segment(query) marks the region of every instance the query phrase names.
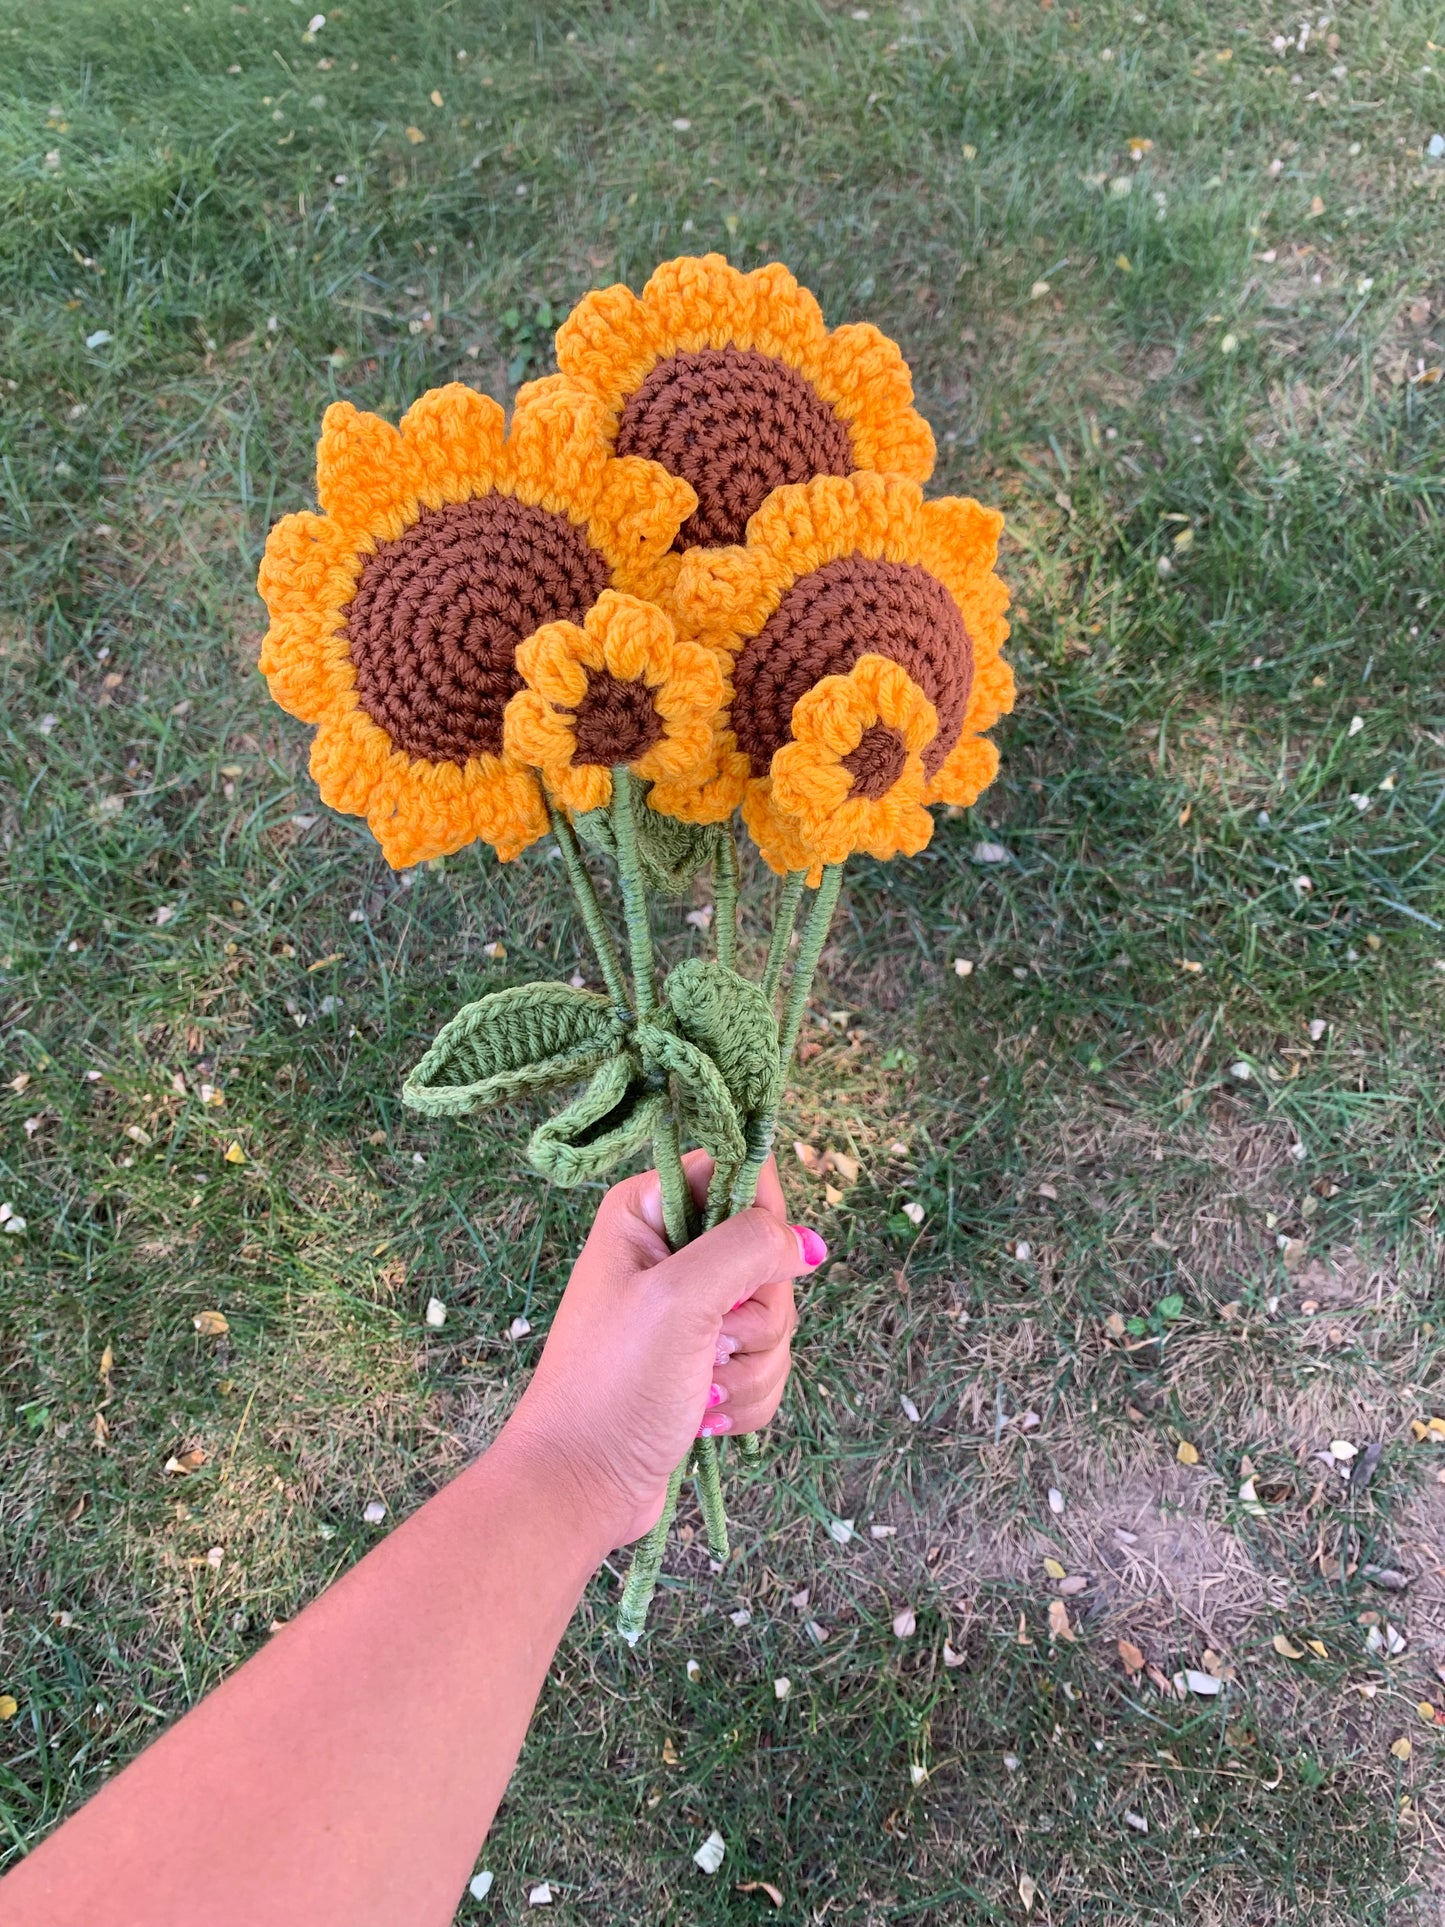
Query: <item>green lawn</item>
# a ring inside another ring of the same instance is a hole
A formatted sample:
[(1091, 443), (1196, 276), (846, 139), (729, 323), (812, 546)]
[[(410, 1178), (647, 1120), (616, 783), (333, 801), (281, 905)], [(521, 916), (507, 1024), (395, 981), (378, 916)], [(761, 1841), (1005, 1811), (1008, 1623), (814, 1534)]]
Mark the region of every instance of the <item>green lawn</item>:
[[(497, 1884), (459, 1920), (518, 1920), (544, 1878), (559, 1922), (1402, 1922), (1435, 1917), (1443, 1762), (1418, 1703), (1445, 1700), (1445, 1453), (1409, 1428), (1445, 1408), (1440, 1201), (1445, 1168), (1445, 162), (1445, 14), (1425, 0), (1375, 0), (1298, 36), (1300, 13), (1164, 4), (543, 4), (346, 0), (309, 36), (310, 4), (12, 4), (0, 8), (0, 674), (3, 678), (0, 1193), (27, 1228), (0, 1238), (0, 1677), (0, 1853), (19, 1854), (374, 1540), (367, 1502), (402, 1515), (489, 1437), (530, 1365), (594, 1199), (541, 1187), (520, 1160), (527, 1118), (431, 1125), (399, 1108), (401, 1076), (465, 994), (573, 969), (586, 941), (543, 847), (503, 870), (479, 851), (396, 878), (357, 823), (321, 810), (306, 774), (306, 732), (271, 706), (253, 666), (264, 614), (251, 587), (267, 526), (309, 499), (320, 412), (338, 394), (395, 416), (424, 387), (462, 377), (501, 395), (549, 365), (551, 329), (581, 292), (687, 250), (790, 263), (835, 321), (871, 317), (901, 341), (941, 447), (936, 482), (1006, 509), (1020, 694), (997, 786), (914, 862), (852, 866), (783, 1134), (862, 1162), (838, 1205), (790, 1153), (784, 1179), (839, 1257), (803, 1303), (798, 1370), (760, 1478), (732, 1486), (738, 1551), (719, 1575), (685, 1524), (647, 1642), (630, 1655), (610, 1633), (616, 1576), (601, 1574), (562, 1652), (483, 1864)], [(1320, 1462), (1333, 1439), (1385, 1444), (1368, 1485)], [(1223, 1697), (1173, 1696), (1182, 1667), (1225, 1674)], [(729, 1857), (709, 1881), (690, 1854), (715, 1826)], [(660, 919), (671, 955), (699, 941), (678, 904)], [(1070, 1634), (1049, 1633), (1062, 1568)], [(1121, 1637), (1162, 1674), (1126, 1675)], [(748, 942), (767, 927), (756, 875)]]

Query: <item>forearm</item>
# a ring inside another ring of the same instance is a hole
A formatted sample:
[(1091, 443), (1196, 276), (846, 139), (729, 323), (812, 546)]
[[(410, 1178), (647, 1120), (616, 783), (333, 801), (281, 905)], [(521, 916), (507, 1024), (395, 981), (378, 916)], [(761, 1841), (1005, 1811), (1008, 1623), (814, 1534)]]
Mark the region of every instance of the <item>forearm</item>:
[(597, 1559), (596, 1523), (581, 1517), (574, 1497), (519, 1439), (504, 1433), (493, 1450), (432, 1500), (113, 1782), (0, 1887), (0, 1917), (48, 1927), (85, 1920), (104, 1927), (278, 1927), (429, 1927), (450, 1922), (475, 1856), (505, 1788), (548, 1664)]

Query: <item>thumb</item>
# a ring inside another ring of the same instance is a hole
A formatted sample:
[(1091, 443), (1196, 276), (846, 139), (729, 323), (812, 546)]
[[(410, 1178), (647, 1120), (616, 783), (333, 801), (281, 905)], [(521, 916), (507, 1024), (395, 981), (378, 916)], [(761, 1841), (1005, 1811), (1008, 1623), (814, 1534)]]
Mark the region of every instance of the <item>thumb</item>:
[(651, 1268), (649, 1276), (659, 1289), (694, 1306), (700, 1323), (715, 1326), (729, 1310), (765, 1285), (796, 1277), (815, 1268), (827, 1251), (810, 1233), (807, 1241), (799, 1231), (756, 1206), (729, 1218)]

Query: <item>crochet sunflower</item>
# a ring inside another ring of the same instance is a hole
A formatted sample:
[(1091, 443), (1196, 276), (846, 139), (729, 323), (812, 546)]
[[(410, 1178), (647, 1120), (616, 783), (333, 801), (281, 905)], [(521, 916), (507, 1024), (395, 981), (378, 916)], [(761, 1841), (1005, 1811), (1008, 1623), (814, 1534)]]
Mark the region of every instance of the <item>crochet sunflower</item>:
[(860, 850), (881, 858), (921, 850), (931, 834), (930, 804), (971, 804), (998, 770), (998, 751), (982, 733), (1012, 707), (1015, 682), (999, 650), (1008, 633), (1006, 589), (993, 570), (1003, 517), (969, 499), (924, 500), (918, 485), (896, 476), (862, 473), (777, 490), (751, 520), (746, 545), (685, 556), (670, 602), (683, 634), (711, 646), (725, 668), (728, 696), (717, 727), (720, 776), (708, 796), (729, 785), (764, 859), (776, 870), (819, 872)]
[(653, 785), (649, 803), (661, 815), (675, 815), (675, 804), (690, 799), (716, 777), (715, 720), (724, 692), (716, 657), (702, 645), (678, 639), (669, 616), (653, 604), (608, 589), (595, 602), (581, 623), (557, 621), (538, 630), (516, 650), (516, 666), (526, 686), (511, 698), (505, 713), (504, 748), (517, 762), (537, 768), (554, 799), (576, 815), (608, 806), (613, 790), (612, 768), (622, 765)]
[(777, 262), (743, 275), (717, 253), (663, 263), (638, 297), (621, 284), (593, 292), (580, 301), (556, 335), (558, 368), (595, 394), (604, 406), (606, 432), (620, 454), (650, 458), (693, 486), (698, 502), (678, 533), (677, 549), (740, 543), (750, 518), (775, 487), (863, 469), (890, 471), (921, 483), (931, 472), (935, 450), (931, 428), (914, 408), (911, 375), (898, 347), (869, 322), (827, 329), (817, 299)]
[(259, 658), (274, 699), (299, 719), (317, 726), (310, 768), (327, 805), (366, 818), (389, 863), (401, 868), (483, 839), (508, 860), (546, 831), (549, 817), (538, 774), (506, 750), (506, 705), (522, 685), (517, 649), (549, 623), (581, 623), (610, 588), (648, 596), (658, 588), (658, 565), (697, 500), (689, 484), (642, 457), (618, 458), (604, 435), (602, 404), (566, 379), (554, 376), (520, 393), (509, 431), (500, 405), (459, 383), (428, 392), (407, 412), (398, 428), (343, 401), (327, 409), (318, 450), (317, 487), (322, 513), (289, 514), (271, 531), (257, 582), (272, 619)]

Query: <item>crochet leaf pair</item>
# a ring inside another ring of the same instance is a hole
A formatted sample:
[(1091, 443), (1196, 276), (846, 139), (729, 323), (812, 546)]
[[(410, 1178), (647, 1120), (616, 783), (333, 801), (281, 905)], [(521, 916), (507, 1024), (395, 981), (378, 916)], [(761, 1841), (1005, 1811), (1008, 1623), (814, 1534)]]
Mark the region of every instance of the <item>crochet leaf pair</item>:
[(675, 1088), (684, 1124), (715, 1160), (714, 1182), (723, 1198), (746, 1154), (749, 1130), (765, 1105), (779, 1074), (778, 1029), (772, 1010), (758, 987), (720, 963), (693, 958), (680, 966), (661, 984), (659, 1009), (645, 1022), (594, 993), (555, 983), (521, 986), (492, 994), (464, 1008), (445, 1026), (407, 1080), (402, 1095), (408, 1106), (433, 1115), (463, 1116), (529, 1093), (541, 1094), (589, 1079), (585, 1090), (536, 1130), (527, 1149), (533, 1165), (556, 1182), (575, 1184), (600, 1176), (652, 1137), (670, 1080)]

